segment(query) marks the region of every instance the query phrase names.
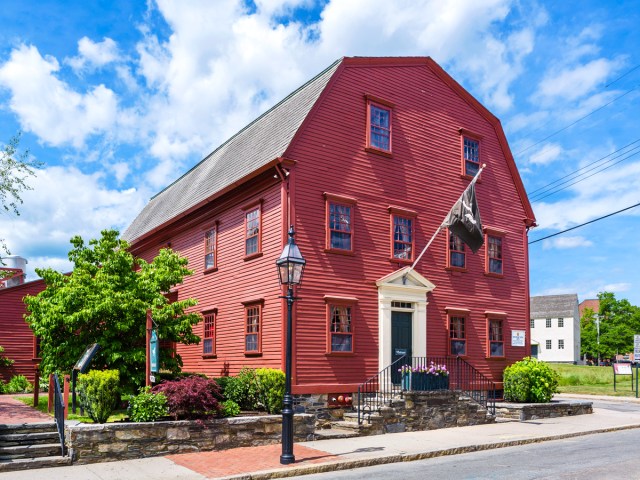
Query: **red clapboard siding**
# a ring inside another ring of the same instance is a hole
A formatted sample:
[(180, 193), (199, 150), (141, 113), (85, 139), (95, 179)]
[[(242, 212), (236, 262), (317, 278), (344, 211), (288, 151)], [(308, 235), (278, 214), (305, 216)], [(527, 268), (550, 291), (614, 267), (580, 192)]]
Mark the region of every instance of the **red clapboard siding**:
[(15, 361), (11, 367), (0, 367), (0, 378), (7, 382), (14, 375), (25, 375), (32, 384), (35, 379), (35, 367), (33, 346), (34, 342), (34, 335), (23, 317), (27, 313), (23, 298), (27, 295), (35, 295), (44, 289), (44, 281), (39, 280), (0, 290), (0, 345), (5, 348), (4, 356)]

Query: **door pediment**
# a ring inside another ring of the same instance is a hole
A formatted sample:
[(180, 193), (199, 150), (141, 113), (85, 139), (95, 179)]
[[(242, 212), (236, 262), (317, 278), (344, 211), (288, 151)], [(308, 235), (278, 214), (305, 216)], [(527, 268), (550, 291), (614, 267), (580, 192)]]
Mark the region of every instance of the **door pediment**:
[(395, 271), (377, 280), (376, 283), (379, 289), (390, 289), (394, 290), (399, 289), (412, 290), (410, 291), (427, 293), (433, 290), (436, 286), (423, 276), (414, 270), (411, 270), (410, 267), (405, 267)]

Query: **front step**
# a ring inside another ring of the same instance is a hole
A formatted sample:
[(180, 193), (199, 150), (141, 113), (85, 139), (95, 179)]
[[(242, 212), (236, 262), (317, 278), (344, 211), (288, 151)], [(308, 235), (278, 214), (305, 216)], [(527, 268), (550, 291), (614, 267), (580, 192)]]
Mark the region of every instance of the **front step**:
[(316, 430), (314, 434), (315, 440), (337, 439), (359, 437), (359, 432), (352, 428), (343, 428), (343, 422), (331, 422), (331, 428), (325, 429)]
[(21, 458), (4, 460), (0, 460), (0, 473), (2, 472), (17, 471), (22, 470), (43, 468), (64, 466), (68, 466), (72, 464), (70, 457), (52, 456), (53, 457), (30, 458)]
[(34, 444), (28, 445), (24, 444), (12, 446), (0, 446), (0, 461), (21, 458), (31, 458), (57, 456), (61, 451), (61, 447), (60, 443), (49, 443), (47, 444)]

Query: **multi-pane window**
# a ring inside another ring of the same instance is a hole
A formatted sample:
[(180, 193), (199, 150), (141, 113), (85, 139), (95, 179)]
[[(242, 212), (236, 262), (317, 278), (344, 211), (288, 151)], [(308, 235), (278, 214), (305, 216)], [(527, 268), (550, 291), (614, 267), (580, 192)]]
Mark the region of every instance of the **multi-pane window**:
[(558, 326), (559, 328), (563, 328), (564, 326), (564, 319), (562, 318), (558, 318)]
[(547, 350), (548, 350), (552, 349), (552, 340), (546, 340), (545, 346)]
[(559, 339), (558, 342), (558, 349), (562, 350), (563, 348), (564, 350), (564, 339)]
[(546, 328), (551, 328), (552, 326), (552, 320), (551, 318), (547, 318), (546, 321)]
[(488, 331), (489, 341), (489, 357), (504, 357), (503, 323), (502, 320), (493, 319), (489, 319)]
[(215, 355), (215, 338), (216, 316), (216, 312), (208, 312), (203, 315), (204, 317), (204, 323), (203, 346), (203, 355)]
[(380, 105), (369, 103), (369, 147), (387, 152), (391, 152), (391, 110)]
[(260, 232), (261, 224), (260, 226), (261, 214), (260, 207), (258, 206), (253, 208), (245, 213), (245, 224), (246, 228), (245, 233), (245, 255), (249, 256), (260, 252)]
[(329, 202), (329, 249), (352, 251), (352, 222), (353, 206)]
[(449, 267), (456, 268), (464, 269), (466, 265), (465, 245), (459, 237), (453, 233), (449, 231), (448, 235), (449, 237), (448, 247), (449, 253)]
[(534, 328), (535, 326), (535, 321), (534, 319), (530, 319), (530, 328)]
[(353, 352), (353, 336), (352, 313), (352, 307), (348, 305), (329, 305), (330, 352)]
[(395, 258), (409, 261), (413, 259), (413, 241), (414, 237), (413, 228), (413, 219), (395, 215), (393, 215), (393, 257)]
[(246, 330), (245, 331), (245, 353), (260, 353), (261, 349), (261, 337), (260, 339), (261, 331), (261, 305), (251, 305), (245, 307)]
[(461, 316), (451, 316), (450, 319), (449, 331), (450, 343), (450, 355), (466, 355), (466, 342), (465, 321), (465, 317)]
[(204, 263), (204, 269), (207, 270), (211, 269), (216, 268), (216, 239), (217, 233), (215, 228), (206, 231), (204, 235), (205, 250)]
[(503, 263), (502, 248), (503, 238), (499, 236), (487, 235), (487, 272), (492, 274), (503, 275)]
[(480, 166), (480, 154), (479, 141), (475, 139), (464, 136), (463, 139), (463, 149), (464, 169), (465, 175), (474, 176), (478, 173)]

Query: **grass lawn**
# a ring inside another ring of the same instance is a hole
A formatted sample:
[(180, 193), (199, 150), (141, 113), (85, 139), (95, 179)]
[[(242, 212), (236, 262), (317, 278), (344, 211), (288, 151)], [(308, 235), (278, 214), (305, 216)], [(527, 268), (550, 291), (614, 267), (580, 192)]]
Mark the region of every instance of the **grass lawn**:
[[(77, 414), (72, 414), (71, 403), (71, 399), (70, 397), (68, 408), (68, 420), (75, 420), (84, 423), (93, 423), (93, 421), (87, 416), (80, 415), (80, 409), (77, 402)], [(40, 393), (39, 398), (38, 406), (34, 408), (43, 413), (48, 414), (47, 408), (48, 402), (48, 393)], [(127, 415), (125, 410), (116, 410), (109, 418), (106, 422), (116, 422), (124, 419)], [(33, 394), (27, 395), (17, 395), (12, 397), (31, 407), (33, 407)], [(53, 411), (50, 415), (53, 417)]]
[(616, 391), (614, 391), (614, 380), (613, 367), (576, 365), (568, 364), (548, 363), (560, 375), (559, 384), (560, 393), (588, 394), (595, 395), (624, 396), (631, 396), (635, 397), (635, 377), (636, 369), (633, 367), (634, 379), (633, 387), (632, 389), (631, 376), (624, 376), (618, 375), (616, 381)]

